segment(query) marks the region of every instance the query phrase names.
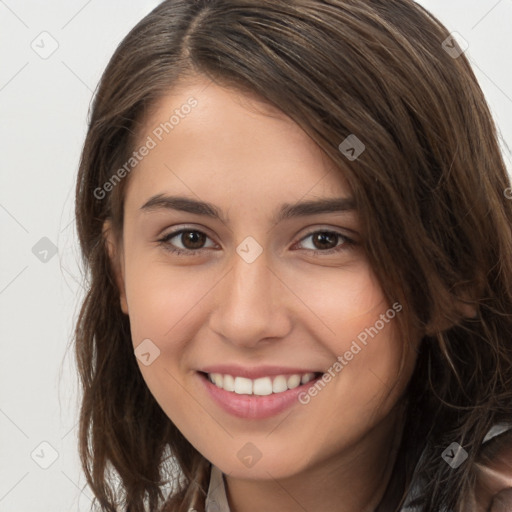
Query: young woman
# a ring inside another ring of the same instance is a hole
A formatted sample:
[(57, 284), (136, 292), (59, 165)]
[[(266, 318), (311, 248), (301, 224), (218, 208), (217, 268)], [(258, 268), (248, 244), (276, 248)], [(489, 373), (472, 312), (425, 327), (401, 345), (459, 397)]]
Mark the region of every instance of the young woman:
[(512, 511), (512, 191), (487, 104), (460, 46), (434, 17), (411, 0), (166, 0), (140, 22), (121, 43), (105, 71), (95, 97), (78, 176), (76, 203), (77, 226), (90, 286), (76, 326), (76, 352), (83, 390), (80, 424), (80, 453), (88, 482), (102, 510), (244, 512), (263, 511), (422, 512)]

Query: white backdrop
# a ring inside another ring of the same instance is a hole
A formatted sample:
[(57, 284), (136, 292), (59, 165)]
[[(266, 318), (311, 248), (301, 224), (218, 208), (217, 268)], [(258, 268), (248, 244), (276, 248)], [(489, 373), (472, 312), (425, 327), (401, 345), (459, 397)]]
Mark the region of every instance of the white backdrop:
[[(72, 351), (68, 348), (82, 291), (78, 249), (73, 221), (73, 194), (79, 156), (85, 133), (87, 114), (92, 93), (115, 47), (134, 24), (160, 2), (153, 0), (130, 2), (120, 0), (0, 0), (0, 156), (0, 329), (0, 512), (62, 512), (89, 510), (91, 495), (79, 465), (76, 446), (77, 384)], [(512, 68), (509, 55), (512, 44), (512, 0), (421, 0), (422, 4), (440, 18), (450, 30), (458, 32), (470, 44), (467, 51), (502, 134), (503, 143), (512, 148)], [(510, 153), (505, 152), (506, 164), (512, 169)]]

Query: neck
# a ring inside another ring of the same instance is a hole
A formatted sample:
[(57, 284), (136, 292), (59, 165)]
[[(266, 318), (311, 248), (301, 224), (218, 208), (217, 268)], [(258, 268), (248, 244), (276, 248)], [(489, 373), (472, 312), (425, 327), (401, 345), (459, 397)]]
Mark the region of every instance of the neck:
[(287, 478), (278, 480), (274, 479), (261, 481), (235, 479), (225, 474), (226, 492), (231, 512), (295, 512), (299, 510), (335, 510), (339, 512), (374, 512), (382, 501), (391, 477), (393, 468), (402, 436), (404, 417), (402, 406), (397, 406), (355, 445), (299, 473)]

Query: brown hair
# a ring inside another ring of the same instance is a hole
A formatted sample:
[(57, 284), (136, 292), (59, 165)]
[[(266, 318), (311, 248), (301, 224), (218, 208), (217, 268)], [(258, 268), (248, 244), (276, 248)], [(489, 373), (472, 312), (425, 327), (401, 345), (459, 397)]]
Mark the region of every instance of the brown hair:
[[(194, 495), (206, 496), (208, 463), (188, 442), (159, 407), (144, 382), (133, 354), (128, 317), (120, 310), (119, 295), (102, 231), (104, 220), (111, 219), (116, 237), (122, 237), (124, 177), (103, 200), (94, 192), (110, 179), (133, 152), (141, 124), (150, 109), (177, 83), (202, 74), (221, 84), (254, 94), (287, 114), (318, 144), (352, 188), (362, 226), (366, 253), (388, 300), (401, 302), (405, 311), (397, 320), (404, 342), (404, 360), (411, 332), (422, 332), (418, 362), (408, 388), (406, 425), (395, 473), (406, 474), (406, 485), (415, 466), (423, 481), (422, 510), (460, 509), (475, 479), (474, 467), (482, 440), (493, 423), (512, 421), (512, 202), (503, 194), (510, 184), (498, 144), (496, 129), (482, 92), (464, 54), (455, 59), (441, 45), (450, 35), (438, 20), (412, 0), (166, 0), (143, 19), (122, 41), (104, 72), (93, 102), (76, 188), (76, 214), (79, 239), (89, 282), (87, 293), (76, 326), (76, 354), (83, 392), (80, 416), (80, 456), (87, 480), (103, 510), (162, 510), (170, 460), (175, 460), (180, 477), (164, 510), (187, 511)], [(455, 471), (440, 456), (452, 442), (458, 442), (469, 454), (468, 460)], [(349, 134), (355, 134), (367, 147), (360, 157), (350, 162), (337, 147)], [(121, 479), (114, 486), (114, 471)]]

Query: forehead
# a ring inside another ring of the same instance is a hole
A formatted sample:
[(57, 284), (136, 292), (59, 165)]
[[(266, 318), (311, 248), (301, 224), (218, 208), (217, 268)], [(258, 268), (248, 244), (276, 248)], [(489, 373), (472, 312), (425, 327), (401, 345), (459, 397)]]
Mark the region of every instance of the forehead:
[(136, 149), (145, 145), (149, 147), (132, 172), (126, 195), (126, 202), (134, 200), (140, 208), (143, 199), (158, 193), (177, 191), (221, 201), (227, 195), (239, 195), (240, 199), (257, 201), (261, 204), (274, 200), (294, 202), (306, 195), (349, 196), (349, 191), (341, 173), (320, 149), (296, 123), (275, 107), (251, 95), (232, 88), (226, 88), (205, 79), (181, 85), (171, 91), (153, 106), (142, 127)]

